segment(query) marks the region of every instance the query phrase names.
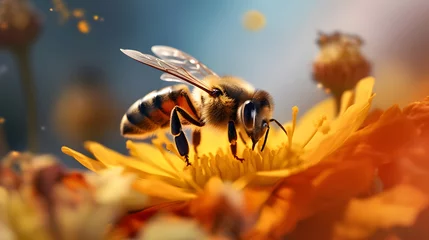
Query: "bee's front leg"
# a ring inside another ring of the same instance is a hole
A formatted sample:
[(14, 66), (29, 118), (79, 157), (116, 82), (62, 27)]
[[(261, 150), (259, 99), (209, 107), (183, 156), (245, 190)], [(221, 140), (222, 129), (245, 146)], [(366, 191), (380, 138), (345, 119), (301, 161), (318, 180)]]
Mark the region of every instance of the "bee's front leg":
[(235, 159), (240, 160), (238, 161), (243, 162), (244, 160), (243, 158), (239, 158), (237, 155), (237, 132), (236, 130), (234, 121), (229, 121), (228, 126), (228, 137), (230, 144), (231, 151)]
[(174, 137), (177, 149), (180, 155), (185, 158), (185, 161), (188, 167), (192, 164), (189, 161), (189, 145), (186, 137), (183, 131), (182, 130), (182, 124), (179, 118), (179, 112), (181, 116), (182, 117), (190, 123), (197, 126), (201, 127), (204, 126), (204, 123), (199, 121), (195, 119), (184, 110), (178, 106), (176, 106), (173, 110), (171, 114), (171, 118), (170, 123), (171, 133)]

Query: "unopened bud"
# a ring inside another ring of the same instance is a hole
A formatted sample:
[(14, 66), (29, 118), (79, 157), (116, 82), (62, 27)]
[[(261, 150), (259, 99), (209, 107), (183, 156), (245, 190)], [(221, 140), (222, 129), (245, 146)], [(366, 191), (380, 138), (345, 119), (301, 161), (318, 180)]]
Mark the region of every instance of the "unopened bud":
[(371, 69), (371, 64), (361, 52), (361, 47), (363, 43), (362, 39), (358, 36), (345, 34), (339, 32), (335, 32), (332, 34), (319, 33), (319, 37), (317, 41), (320, 51), (315, 59), (313, 63), (313, 79), (320, 84), (326, 89), (329, 89), (332, 94), (337, 94), (341, 95), (344, 91), (349, 90), (354, 88), (358, 81), (370, 75)]

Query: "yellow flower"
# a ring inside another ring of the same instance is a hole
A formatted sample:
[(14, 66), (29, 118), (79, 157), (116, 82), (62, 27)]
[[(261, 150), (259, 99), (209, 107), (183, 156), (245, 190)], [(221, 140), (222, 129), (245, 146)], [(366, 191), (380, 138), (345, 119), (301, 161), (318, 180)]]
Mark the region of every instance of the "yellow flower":
[[(340, 114), (335, 118), (335, 101), (331, 99), (324, 101), (311, 110), (297, 122), (298, 108), (294, 107), (292, 111), (292, 121), (284, 125), (288, 132), (288, 138), (280, 131), (271, 131), (266, 149), (262, 152), (241, 146), (239, 152), (245, 160), (242, 164), (232, 156), (228, 148), (227, 135), (220, 137), (220, 133), (202, 128), (202, 145), (198, 148), (199, 154), (199, 159), (191, 153), (192, 165), (187, 167), (183, 160), (179, 156), (171, 141), (164, 135), (160, 135), (153, 141), (153, 145), (128, 141), (127, 146), (130, 152), (130, 156), (125, 156), (94, 142), (86, 142), (85, 147), (94, 155), (97, 160), (89, 158), (67, 147), (61, 148), (64, 153), (73, 157), (88, 169), (97, 172), (103, 169), (118, 166), (124, 167), (126, 171), (137, 174), (138, 178), (133, 184), (136, 189), (151, 196), (169, 200), (188, 200), (196, 198), (210, 179), (216, 176), (225, 182), (231, 182), (235, 189), (240, 189), (248, 185), (255, 186), (273, 186), (280, 179), (304, 170), (316, 164), (340, 147), (361, 125), (368, 113), (373, 96), (372, 90), (374, 82), (374, 78), (368, 77), (359, 82), (354, 92), (348, 91), (344, 93)], [(163, 145), (167, 148), (170, 152), (166, 151)]]

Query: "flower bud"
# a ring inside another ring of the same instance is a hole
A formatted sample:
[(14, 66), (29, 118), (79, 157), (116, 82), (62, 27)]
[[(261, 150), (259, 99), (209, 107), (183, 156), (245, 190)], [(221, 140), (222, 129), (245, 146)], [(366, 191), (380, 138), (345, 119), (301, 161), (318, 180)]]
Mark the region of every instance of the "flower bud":
[(0, 47), (19, 47), (33, 43), (40, 33), (42, 24), (40, 16), (30, 3), (28, 0), (0, 0)]
[(362, 39), (358, 36), (354, 35), (349, 35), (338, 32), (334, 32), (332, 35), (320, 33), (317, 41), (320, 51), (313, 63), (313, 79), (334, 95), (341, 95), (344, 91), (349, 90), (354, 88), (358, 81), (370, 75), (371, 69), (371, 64), (361, 52), (361, 47), (363, 43)]

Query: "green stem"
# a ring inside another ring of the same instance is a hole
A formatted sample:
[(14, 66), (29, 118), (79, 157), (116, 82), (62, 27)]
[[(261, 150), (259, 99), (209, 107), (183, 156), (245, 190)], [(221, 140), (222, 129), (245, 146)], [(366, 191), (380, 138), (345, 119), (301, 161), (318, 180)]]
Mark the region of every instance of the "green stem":
[(34, 152), (38, 152), (38, 140), (37, 133), (38, 135), (37, 107), (36, 88), (31, 67), (30, 54), (30, 46), (24, 46), (20, 47), (17, 47), (12, 50), (16, 57), (21, 79), (21, 84), (23, 96), (24, 96), (27, 109), (27, 118), (28, 146), (28, 150)]

